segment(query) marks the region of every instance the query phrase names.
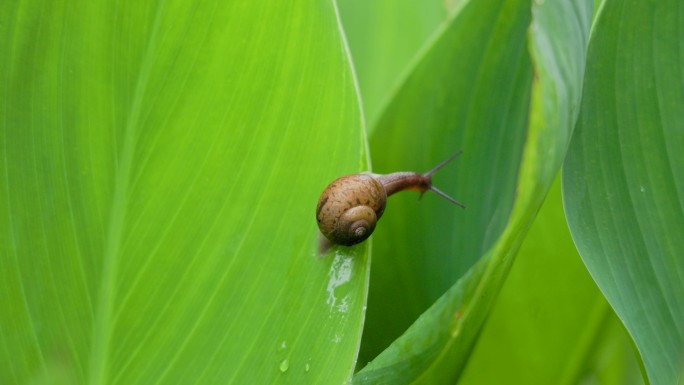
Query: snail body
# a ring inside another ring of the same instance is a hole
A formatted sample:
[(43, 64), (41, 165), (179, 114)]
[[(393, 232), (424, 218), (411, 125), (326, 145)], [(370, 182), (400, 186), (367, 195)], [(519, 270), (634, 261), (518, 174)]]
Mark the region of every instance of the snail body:
[(387, 174), (379, 174), (365, 173), (349, 175), (338, 178), (326, 187), (317, 203), (316, 218), (320, 231), (331, 243), (348, 246), (362, 242), (370, 236), (375, 228), (377, 222), (385, 211), (387, 197), (404, 190), (414, 190), (423, 193), (430, 190), (462, 207), (466, 207), (433, 186), (431, 180), (433, 174), (452, 160), (462, 153), (458, 152), (431, 170), (425, 173), (409, 172), (398, 172)]

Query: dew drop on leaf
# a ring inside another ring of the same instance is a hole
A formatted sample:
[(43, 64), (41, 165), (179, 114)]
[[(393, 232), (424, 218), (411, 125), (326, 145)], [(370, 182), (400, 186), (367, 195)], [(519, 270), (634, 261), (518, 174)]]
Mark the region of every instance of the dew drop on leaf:
[(286, 372), (289, 368), (289, 361), (288, 359), (284, 359), (280, 364), (279, 368), (282, 373)]

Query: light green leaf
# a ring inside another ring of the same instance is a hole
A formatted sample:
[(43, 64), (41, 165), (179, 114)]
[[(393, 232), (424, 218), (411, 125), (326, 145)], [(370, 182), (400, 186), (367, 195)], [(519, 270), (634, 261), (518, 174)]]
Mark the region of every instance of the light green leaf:
[(340, 383), (351, 377), (357, 352), (367, 287), (368, 247), (338, 248), (326, 258), (316, 256), (317, 230), (313, 214), (319, 193), (335, 176), (367, 169), (363, 127), (354, 83), (333, 2), (262, 1), (250, 2), (125, 1), (73, 2), (35, 0), (0, 4), (0, 208), (0, 297), (4, 303), (0, 318), (0, 384), (45, 383), (135, 384), (192, 383)]
[(684, 28), (684, 8), (678, 0), (649, 3), (605, 0), (592, 33), (581, 113), (564, 172), (564, 196), (569, 224), (576, 244), (590, 272), (628, 330), (641, 354), (649, 380), (654, 384), (676, 384), (681, 374), (684, 355), (684, 200), (684, 128), (681, 121), (684, 114)]
[[(365, 334), (377, 338), (366, 352), (383, 344), (378, 335), (391, 338), (431, 301), (451, 286), (404, 334), (354, 377), (354, 383), (373, 383), (382, 379), (390, 383), (452, 383), (461, 373), (484, 320), (507, 274), (514, 257), (562, 162), (575, 121), (581, 88), (592, 3), (585, 1), (547, 1), (534, 7), (530, 16), (530, 3), (522, 1), (479, 1), (465, 3), (409, 77), (395, 100), (391, 103), (371, 141), (378, 172), (386, 164), (394, 164), (393, 169), (409, 168), (428, 169), (430, 164), (461, 147), (466, 149), (455, 178), (443, 174), (435, 178), (435, 183), (469, 205), (465, 213), (446, 207), (445, 203), (426, 196), (419, 210), (415, 203), (397, 198), (386, 211), (387, 217), (375, 240), (376, 250)], [(401, 307), (388, 303), (380, 304), (390, 291), (401, 298)], [(478, 260), (476, 264), (454, 285), (457, 278)]]

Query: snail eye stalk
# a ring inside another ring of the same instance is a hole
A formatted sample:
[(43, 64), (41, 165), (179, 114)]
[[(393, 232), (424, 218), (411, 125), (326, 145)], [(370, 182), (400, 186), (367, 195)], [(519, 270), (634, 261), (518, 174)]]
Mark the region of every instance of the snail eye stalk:
[(453, 160), (460, 156), (463, 152), (463, 150), (460, 150), (439, 164), (429, 171), (423, 174), (426, 176), (431, 176), (449, 163)]
[(435, 187), (436, 186), (430, 185), (429, 189), (434, 192), (438, 195), (459, 206), (465, 209), (466, 207), (464, 204), (458, 201), (442, 191)]

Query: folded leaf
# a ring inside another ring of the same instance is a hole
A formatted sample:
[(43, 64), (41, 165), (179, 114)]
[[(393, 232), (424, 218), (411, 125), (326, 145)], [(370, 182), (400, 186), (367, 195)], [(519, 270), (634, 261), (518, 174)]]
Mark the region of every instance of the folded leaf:
[[(581, 89), (592, 4), (585, 1), (547, 1), (533, 6), (531, 26), (528, 31), (530, 4), (523, 2), (489, 3), (485, 1), (467, 3), (456, 16), (451, 26), (445, 30), (444, 40), (456, 45), (455, 37), (448, 34), (462, 22), (497, 26), (492, 33), (489, 48), (496, 52), (511, 52), (494, 48), (499, 39), (507, 47), (517, 48), (520, 56), (503, 57), (482, 55), (476, 75), (497, 80), (487, 90), (487, 100), (494, 100), (498, 107), (486, 109), (479, 103), (472, 103), (472, 111), (460, 105), (431, 114), (414, 103), (412, 110), (404, 105), (405, 114), (415, 110), (414, 124), (421, 117), (427, 127), (446, 127), (410, 144), (415, 148), (442, 149), (457, 142), (464, 135), (467, 144), (482, 142), (468, 162), (464, 159), (462, 172), (473, 179), (460, 179), (458, 197), (468, 204), (467, 215), (439, 211), (419, 226), (404, 226), (414, 232), (418, 229), (450, 229), (452, 237), (464, 237), (451, 242), (449, 250), (442, 250), (441, 259), (430, 259), (427, 266), (452, 274), (483, 255), (481, 259), (399, 338), (353, 378), (355, 383), (373, 383), (381, 379), (390, 383), (453, 383), (461, 373), (485, 318), (509, 270), (514, 257), (562, 162), (576, 119)], [(431, 236), (400, 235), (398, 225), (393, 230), (397, 246), (392, 256), (399, 261), (411, 259), (411, 269), (406, 262), (394, 263), (405, 268), (404, 275), (396, 274), (394, 279), (402, 283), (410, 282), (412, 290), (421, 286), (412, 282), (428, 282), (416, 271), (427, 256), (441, 254), (435, 252)], [(431, 74), (436, 78), (443, 74), (433, 68), (449, 68), (451, 74), (458, 69), (449, 50), (439, 51), (448, 46), (439, 39), (425, 60), (443, 61), (439, 67), (433, 65)], [(459, 92), (468, 95), (484, 91), (442, 79), (442, 91), (435, 87), (432, 100)], [(465, 126), (441, 123), (455, 121), (462, 108), (470, 114)], [(528, 114), (512, 114), (519, 118), (500, 120), (495, 118), (523, 106)], [(382, 237), (376, 237), (377, 257), (383, 258)], [(425, 285), (431, 290), (447, 281), (434, 279)], [(478, 17), (493, 9), (500, 11), (499, 17)], [(369, 318), (373, 307), (374, 285), (372, 280), (369, 304)], [(504, 58), (509, 70), (497, 67)], [(479, 30), (470, 28), (470, 36), (478, 36)], [(456, 219), (458, 233), (449, 224), (454, 222), (454, 214)], [(394, 139), (383, 146), (393, 149)], [(525, 75), (531, 63), (533, 76)], [(403, 249), (409, 250), (409, 255), (402, 259)], [(516, 149), (519, 142), (522, 153), (518, 157)], [(525, 92), (531, 85), (531, 99)], [(514, 31), (503, 28), (515, 24)], [(492, 183), (500, 175), (505, 180)], [(501, 90), (516, 90), (506, 94)], [(468, 124), (476, 123), (477, 130)], [(520, 75), (509, 77), (512, 72)]]

